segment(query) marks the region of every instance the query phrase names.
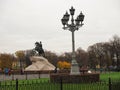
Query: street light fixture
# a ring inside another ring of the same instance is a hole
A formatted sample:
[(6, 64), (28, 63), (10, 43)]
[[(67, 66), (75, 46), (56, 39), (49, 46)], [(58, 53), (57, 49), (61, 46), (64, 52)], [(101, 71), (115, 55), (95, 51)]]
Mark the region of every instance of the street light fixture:
[[(72, 6), (70, 10), (69, 9), (70, 13), (69, 15), (67, 11), (66, 11), (65, 15), (64, 13), (62, 20), (61, 18), (62, 25), (63, 23), (63, 28), (64, 30), (68, 30), (72, 32), (72, 57), (71, 70), (70, 74), (80, 74), (79, 69), (79, 67), (77, 61), (75, 59), (76, 55), (75, 57), (75, 46), (74, 35), (74, 31), (76, 31), (77, 30), (85, 24), (83, 24), (84, 16), (82, 12), (78, 15), (76, 19), (74, 19), (74, 16), (73, 18), (75, 11), (75, 10)], [(68, 23), (70, 16), (71, 14), (71, 24)]]

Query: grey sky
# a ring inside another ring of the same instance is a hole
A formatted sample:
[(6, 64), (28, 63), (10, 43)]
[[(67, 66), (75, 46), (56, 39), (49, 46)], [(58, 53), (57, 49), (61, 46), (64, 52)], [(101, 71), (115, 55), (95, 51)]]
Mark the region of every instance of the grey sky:
[(89, 46), (95, 43), (100, 42), (105, 42), (112, 38), (112, 36), (116, 34), (120, 37), (120, 0), (0, 0), (0, 52), (13, 53), (18, 50), (23, 50), (30, 49), (34, 48), (34, 43), (37, 41), (42, 41), (43, 45), (43, 48), (49, 50), (60, 53), (63, 52), (67, 51), (71, 51), (71, 32), (63, 30), (62, 28), (61, 19), (64, 13), (71, 8), (72, 5), (76, 10), (75, 13), (75, 17), (82, 11), (84, 15), (85, 13), (85, 19), (83, 27), (79, 29), (80, 30), (75, 32), (75, 43), (76, 48), (81, 47), (86, 50)]

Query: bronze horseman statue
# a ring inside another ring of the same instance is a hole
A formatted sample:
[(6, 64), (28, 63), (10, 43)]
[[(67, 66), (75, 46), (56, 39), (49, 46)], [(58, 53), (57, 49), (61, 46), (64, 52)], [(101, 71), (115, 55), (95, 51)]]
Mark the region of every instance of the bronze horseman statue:
[(45, 55), (44, 51), (42, 47), (42, 42), (40, 40), (40, 43), (38, 42), (35, 43), (35, 51), (37, 51), (40, 57), (41, 56), (45, 57)]

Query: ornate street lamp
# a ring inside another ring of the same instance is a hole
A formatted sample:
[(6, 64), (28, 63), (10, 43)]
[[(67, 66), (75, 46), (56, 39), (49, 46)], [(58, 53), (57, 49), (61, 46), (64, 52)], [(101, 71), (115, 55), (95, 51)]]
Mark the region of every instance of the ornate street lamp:
[[(62, 25), (63, 23), (63, 28), (64, 30), (68, 30), (72, 32), (72, 59), (71, 66), (71, 70), (70, 74), (80, 74), (79, 69), (79, 67), (77, 61), (75, 59), (76, 55), (75, 57), (75, 46), (74, 35), (74, 31), (78, 30), (79, 28), (83, 26), (83, 24), (84, 16), (82, 12), (78, 15), (76, 19), (74, 19), (74, 16), (73, 18), (75, 11), (76, 10), (72, 7), (71, 6), (70, 13), (69, 15), (67, 11), (66, 11), (65, 15), (64, 13), (62, 20), (61, 18)], [(68, 23), (70, 16), (71, 14), (71, 24)]]

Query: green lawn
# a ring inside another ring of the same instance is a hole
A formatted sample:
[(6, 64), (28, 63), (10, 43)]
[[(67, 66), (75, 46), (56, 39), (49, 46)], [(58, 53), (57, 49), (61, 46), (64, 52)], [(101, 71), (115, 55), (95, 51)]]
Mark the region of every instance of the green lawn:
[(108, 73), (104, 73), (100, 74), (100, 80), (103, 81), (108, 81), (109, 76), (111, 79), (112, 80), (120, 80), (120, 72), (106, 72)]
[[(113, 72), (109, 73), (104, 73), (100, 74), (100, 80), (103, 82), (94, 83), (86, 84), (82, 83), (84, 84), (63, 84), (63, 90), (108, 90), (109, 86), (108, 88), (108, 84), (109, 76), (112, 80), (113, 81), (120, 80), (120, 72)], [(19, 83), (18, 88), (19, 88), (18, 90), (62, 90), (60, 89), (61, 85), (58, 83), (51, 83), (49, 82), (49, 78), (42, 78), (40, 79), (23, 80), (18, 80), (18, 85)], [(16, 90), (15, 88), (16, 88), (15, 84), (17, 83), (14, 81), (7, 81), (5, 82), (1, 82), (0, 85), (0, 90)], [(118, 87), (119, 88), (119, 89), (114, 89), (115, 90), (120, 90), (120, 89), (120, 88)], [(118, 85), (119, 87), (120, 86), (120, 85)]]

